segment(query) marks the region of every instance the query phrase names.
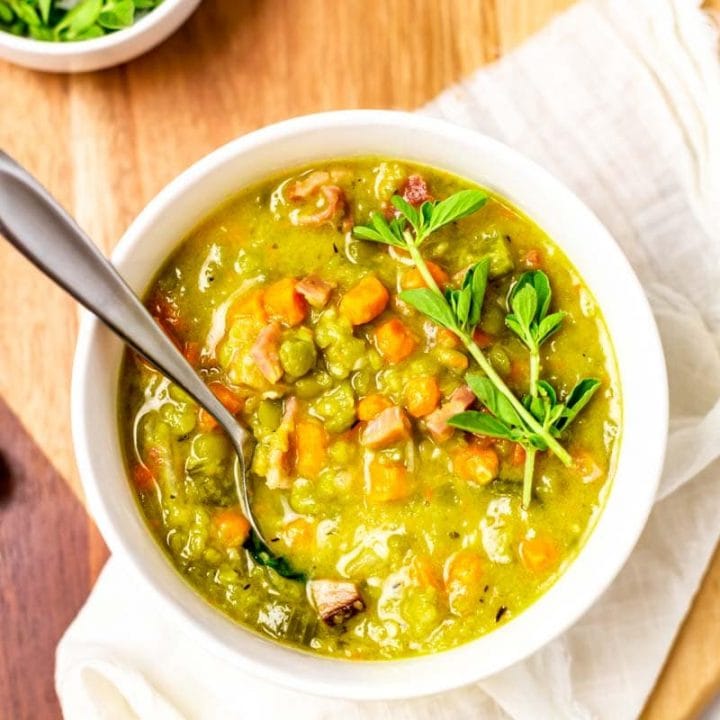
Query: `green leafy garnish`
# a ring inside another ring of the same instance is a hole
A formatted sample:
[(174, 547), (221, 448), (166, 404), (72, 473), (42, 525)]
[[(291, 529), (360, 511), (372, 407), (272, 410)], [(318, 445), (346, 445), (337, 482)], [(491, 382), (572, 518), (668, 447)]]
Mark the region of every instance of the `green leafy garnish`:
[(161, 4), (164, 0), (79, 0), (73, 3), (66, 0), (0, 0), (0, 31), (44, 41), (53, 42), (80, 41), (103, 36), (107, 33), (131, 27), (140, 17)]
[(254, 531), (251, 531), (244, 545), (256, 563), (265, 567), (270, 568), (281, 576), (285, 578), (302, 582), (308, 581), (305, 573), (295, 570), (286, 558), (274, 554), (260, 539)]

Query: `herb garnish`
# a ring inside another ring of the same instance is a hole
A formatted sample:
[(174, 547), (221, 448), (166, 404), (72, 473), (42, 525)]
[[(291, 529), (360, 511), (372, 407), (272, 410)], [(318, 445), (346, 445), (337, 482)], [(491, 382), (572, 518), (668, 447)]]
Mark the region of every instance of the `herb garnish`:
[(0, 31), (43, 41), (57, 42), (86, 40), (103, 36), (107, 33), (132, 26), (141, 14), (148, 12), (161, 4), (163, 0), (81, 0), (74, 2), (67, 0), (0, 0)]
[(540, 380), (540, 347), (560, 326), (565, 315), (562, 311), (550, 314), (551, 288), (546, 274), (538, 270), (524, 273), (512, 289), (509, 299), (511, 312), (506, 317), (506, 325), (518, 335), (530, 351), (530, 393), (521, 401), (503, 381), (473, 338), (473, 332), (480, 321), (489, 272), (489, 258), (484, 258), (467, 270), (460, 288), (441, 291), (418, 249), (432, 233), (477, 211), (487, 202), (488, 194), (479, 190), (463, 190), (441, 201), (426, 201), (418, 209), (396, 194), (390, 199), (398, 213), (390, 221), (377, 212), (372, 215), (369, 226), (355, 226), (354, 233), (359, 238), (395, 246), (406, 250), (428, 287), (400, 292), (401, 299), (456, 335), (463, 343), (485, 375), (469, 373), (466, 377), (468, 384), (488, 412), (463, 412), (450, 419), (449, 425), (474, 433), (511, 440), (522, 444), (526, 451), (523, 491), (523, 507), (527, 508), (531, 500), (535, 455), (538, 450), (550, 450), (566, 467), (573, 463), (570, 455), (557, 440), (601, 384), (595, 379), (582, 380), (573, 390), (564, 402), (560, 402), (554, 389), (548, 382)]
[(295, 570), (286, 558), (274, 554), (260, 539), (254, 531), (251, 531), (244, 545), (257, 564), (273, 569), (281, 577), (302, 582), (308, 581), (305, 573)]

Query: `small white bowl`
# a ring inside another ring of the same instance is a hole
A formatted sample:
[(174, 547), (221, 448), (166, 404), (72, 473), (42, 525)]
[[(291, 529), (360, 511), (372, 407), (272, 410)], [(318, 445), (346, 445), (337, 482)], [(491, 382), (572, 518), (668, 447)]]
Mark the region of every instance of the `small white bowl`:
[(277, 171), (312, 161), (358, 155), (375, 155), (402, 158), (439, 167), (493, 189), (516, 204), (548, 232), (579, 269), (603, 311), (614, 343), (623, 393), (623, 434), (616, 472), (603, 512), (580, 554), (546, 594), (518, 616), (491, 633), (455, 649), (413, 659), (379, 662), (353, 662), (325, 658), (282, 646), (245, 629), (211, 607), (178, 574), (146, 528), (127, 480), (117, 426), (117, 392), (123, 344), (87, 313), (82, 322), (74, 366), (72, 394), (72, 425), (78, 464), (89, 507), (111, 549), (177, 619), (180, 627), (234, 666), (289, 687), (316, 694), (359, 699), (406, 698), (439, 692), (487, 677), (530, 655), (574, 623), (604, 591), (627, 559), (649, 515), (663, 463), (668, 417), (665, 365), (657, 330), (646, 298), (626, 258), (600, 222), (579, 199), (543, 169), (497, 141), (447, 123), (411, 114), (381, 111), (347, 111), (302, 117), (258, 130), (215, 151), (171, 182), (140, 214), (112, 254), (116, 266), (137, 292), (144, 292), (159, 267), (190, 229), (231, 195)]
[(124, 63), (146, 52), (163, 41), (179, 28), (196, 8), (202, 0), (167, 0), (128, 28), (113, 32), (99, 38), (75, 42), (49, 42), (20, 37), (0, 31), (0, 58), (25, 67), (48, 72), (82, 72), (98, 70)]

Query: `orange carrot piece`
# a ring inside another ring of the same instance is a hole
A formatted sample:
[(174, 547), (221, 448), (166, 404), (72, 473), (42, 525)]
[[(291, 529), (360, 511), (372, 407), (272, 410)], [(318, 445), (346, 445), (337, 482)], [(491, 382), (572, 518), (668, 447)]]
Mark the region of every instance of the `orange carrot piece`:
[(226, 317), (226, 323), (229, 327), (239, 318), (251, 318), (259, 323), (263, 323), (267, 322), (267, 314), (264, 307), (263, 300), (263, 291), (258, 289), (250, 292), (237, 299), (229, 308)]
[(307, 478), (314, 479), (325, 466), (327, 454), (327, 444), (328, 440), (326, 431), (320, 422), (308, 418), (297, 422), (295, 428), (295, 447), (297, 456), (296, 465), (296, 470), (298, 474)]
[(404, 394), (405, 398), (405, 405), (409, 413), (416, 418), (422, 417), (431, 413), (437, 408), (441, 395), (440, 389), (436, 378), (432, 376), (422, 376), (411, 379), (406, 385)]
[(474, 444), (458, 449), (453, 458), (453, 470), (461, 478), (467, 481), (484, 485), (496, 478), (499, 470), (499, 459), (495, 450), (490, 447), (484, 447), (478, 444)]
[(556, 565), (559, 558), (559, 551), (557, 546), (553, 540), (546, 536), (537, 536), (532, 538), (526, 538), (521, 541), (518, 548), (520, 559), (524, 567), (528, 570), (535, 573), (545, 573)]
[(410, 355), (416, 347), (416, 342), (415, 338), (409, 329), (402, 321), (397, 318), (392, 318), (379, 326), (375, 331), (375, 340), (377, 348), (381, 355), (391, 364), (395, 364), (401, 361)]
[(476, 328), (473, 334), (473, 339), (480, 349), (484, 349), (492, 345), (494, 339), (493, 336), (485, 332), (479, 328)]
[(316, 537), (314, 523), (302, 517), (298, 517), (286, 524), (282, 530), (281, 537), (284, 543), (289, 547), (297, 551), (306, 551), (311, 549), (314, 545)]
[[(233, 392), (233, 391), (221, 382), (217, 381), (213, 381), (207, 386), (231, 414), (235, 415), (243, 409), (244, 405), (244, 400)], [(204, 432), (208, 432), (217, 427), (217, 420), (201, 407), (198, 412), (198, 421), (200, 428)]]
[(380, 394), (372, 394), (363, 398), (358, 402), (357, 409), (357, 416), (360, 421), (370, 421), (378, 415), (384, 410), (392, 406), (392, 402), (387, 398)]
[(305, 298), (296, 291), (297, 281), (293, 278), (284, 278), (272, 284), (265, 289), (263, 300), (264, 309), (267, 315), (291, 326), (299, 325), (306, 318), (308, 307)]
[(135, 488), (140, 492), (147, 492), (153, 490), (155, 486), (155, 479), (153, 474), (145, 465), (138, 463), (133, 468), (133, 480)]
[(540, 252), (537, 248), (533, 248), (528, 251), (525, 256), (524, 261), (526, 266), (531, 269), (539, 269), (542, 265), (542, 257)]
[(511, 458), (511, 464), (515, 466), (520, 466), (524, 465), (526, 457), (526, 451), (524, 447), (519, 443), (515, 443), (513, 447)]
[(360, 325), (371, 321), (381, 314), (385, 309), (389, 300), (389, 294), (386, 288), (375, 276), (369, 275), (361, 280), (345, 294), (340, 303), (340, 312), (348, 318), (353, 325)]
[(408, 497), (411, 493), (411, 488), (406, 467), (398, 462), (390, 460), (383, 456), (378, 456), (372, 460), (369, 466), (369, 476), (366, 491), (366, 495), (369, 502), (378, 503), (400, 500)]
[(580, 476), (584, 483), (591, 483), (604, 476), (603, 470), (589, 451), (582, 449), (576, 450), (571, 453), (573, 460), (573, 467)]
[(484, 561), (478, 552), (468, 549), (463, 549), (452, 555), (445, 564), (445, 586), (448, 593), (448, 603), (451, 611), (461, 616), (475, 611), (482, 593), (483, 585), (481, 581), (484, 574)]
[(226, 508), (215, 513), (211, 521), (212, 530), (221, 544), (227, 548), (236, 548), (242, 545), (248, 537), (250, 530), (250, 524), (238, 508)]
[[(404, 273), (401, 282), (401, 286), (403, 290), (424, 288), (428, 286), (417, 268), (413, 268)], [(449, 283), (449, 276), (440, 266), (430, 261), (425, 261), (431, 276), (442, 290)]]
[(410, 568), (410, 575), (413, 581), (421, 587), (431, 587), (437, 590), (444, 590), (444, 584), (440, 575), (427, 555), (418, 555), (413, 558)]

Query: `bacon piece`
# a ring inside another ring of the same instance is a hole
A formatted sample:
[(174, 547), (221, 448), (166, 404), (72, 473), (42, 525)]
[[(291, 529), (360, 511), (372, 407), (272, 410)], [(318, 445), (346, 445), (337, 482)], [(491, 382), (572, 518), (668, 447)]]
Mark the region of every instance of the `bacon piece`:
[(297, 283), (295, 288), (298, 293), (303, 296), (310, 305), (315, 308), (323, 308), (327, 303), (332, 291), (336, 286), (336, 284), (325, 281), (315, 275), (309, 275)]
[(310, 225), (320, 225), (333, 219), (340, 211), (344, 209), (345, 201), (345, 197), (342, 189), (335, 185), (324, 185), (319, 189), (326, 200), (325, 206), (313, 214), (299, 214), (291, 216), (291, 220), (297, 225), (303, 226)]
[(279, 358), (279, 352), (280, 340), (282, 331), (279, 322), (272, 322), (261, 330), (257, 338), (250, 351), (251, 356), (258, 368), (269, 382), (275, 383), (282, 377), (283, 371)]
[(365, 605), (357, 587), (354, 583), (346, 581), (327, 580), (320, 579), (307, 582), (307, 590), (311, 602), (324, 622), (332, 626), (340, 625), (357, 613), (365, 609)]
[(382, 411), (376, 417), (369, 421), (362, 434), (361, 441), (365, 446), (375, 449), (382, 448), (410, 437), (410, 424), (403, 410), (397, 406), (393, 406)]
[(270, 449), (268, 459), (268, 471), (266, 477), (267, 486), (271, 489), (288, 489), (292, 483), (293, 435), (295, 431), (296, 420), (298, 412), (298, 400), (294, 397), (289, 397), (285, 404), (285, 409), (281, 423), (270, 439)]
[(409, 176), (403, 188), (402, 197), (410, 204), (414, 206), (420, 206), (424, 202), (433, 200), (432, 194), (430, 195), (427, 183), (422, 176), (415, 174)]
[(446, 422), (454, 415), (462, 412), (472, 405), (476, 398), (471, 389), (467, 386), (460, 386), (451, 395), (449, 399), (436, 410), (426, 417), (427, 428), (435, 440), (439, 442), (447, 440), (453, 434), (453, 428)]
[(325, 171), (315, 171), (303, 179), (295, 182), (288, 189), (288, 196), (290, 200), (301, 200), (306, 198), (311, 195), (315, 194), (321, 187), (330, 181), (330, 174)]

